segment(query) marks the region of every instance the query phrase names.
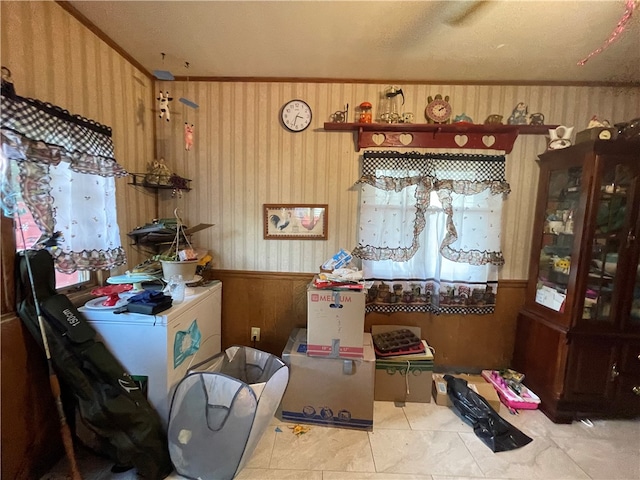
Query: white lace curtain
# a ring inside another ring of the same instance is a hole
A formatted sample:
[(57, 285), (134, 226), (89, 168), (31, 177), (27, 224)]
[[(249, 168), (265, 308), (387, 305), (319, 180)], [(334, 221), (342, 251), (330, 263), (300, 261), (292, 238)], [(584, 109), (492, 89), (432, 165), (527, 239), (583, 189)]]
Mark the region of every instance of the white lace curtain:
[(428, 154), (389, 152), (366, 152), (363, 156), (363, 174), (359, 182), (361, 189), (360, 223), (358, 244), (353, 253), (362, 260), (365, 279), (374, 283), (367, 298), (367, 311), (430, 311), (436, 313), (489, 313), (493, 311), (497, 291), (498, 269), (504, 262), (500, 246), (501, 215), (503, 198), (510, 190), (504, 176), (505, 156), (453, 154)]
[(21, 197), (42, 233), (41, 244), (59, 232), (58, 246), (52, 252), (58, 271), (71, 273), (77, 270), (96, 270), (109, 269), (127, 262), (122, 246), (116, 217), (115, 178), (128, 173), (114, 160), (110, 129), (93, 121), (74, 115), (58, 107), (35, 100), (5, 94), (2, 90), (0, 141), (2, 151), (2, 204), (5, 212), (15, 213), (17, 198)]

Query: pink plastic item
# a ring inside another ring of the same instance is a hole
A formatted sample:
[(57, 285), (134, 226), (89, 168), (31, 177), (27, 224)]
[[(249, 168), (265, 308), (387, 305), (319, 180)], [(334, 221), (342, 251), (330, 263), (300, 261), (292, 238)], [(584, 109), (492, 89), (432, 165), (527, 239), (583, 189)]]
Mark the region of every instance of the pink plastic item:
[(527, 388), (523, 385), (521, 394), (519, 395), (509, 388), (504, 379), (500, 376), (498, 371), (492, 370), (482, 370), (482, 376), (493, 385), (497, 392), (502, 402), (508, 407), (515, 409), (537, 409), (540, 403), (540, 398), (532, 391)]

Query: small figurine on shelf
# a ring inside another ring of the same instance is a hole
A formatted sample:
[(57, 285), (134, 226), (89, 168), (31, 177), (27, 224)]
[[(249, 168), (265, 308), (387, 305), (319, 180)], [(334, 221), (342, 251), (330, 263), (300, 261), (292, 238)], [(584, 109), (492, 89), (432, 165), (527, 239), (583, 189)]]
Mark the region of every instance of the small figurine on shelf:
[(171, 173), (164, 161), (161, 157), (160, 161), (154, 160), (148, 163), (147, 172), (145, 176), (144, 182), (149, 185), (154, 186), (166, 186), (170, 185), (170, 181)]
[(537, 112), (539, 113), (534, 113), (530, 115), (529, 125), (544, 125), (544, 118), (545, 120), (544, 114)]
[(404, 112), (401, 117), (400, 122), (401, 123), (409, 124), (413, 123), (414, 119), (414, 117), (413, 113), (409, 112)]
[(337, 111), (332, 114), (331, 117), (331, 121), (337, 123), (344, 123), (347, 121), (348, 115), (349, 106), (347, 103), (345, 106), (345, 110), (341, 111)]
[(553, 256), (554, 262), (553, 267), (555, 271), (561, 273), (568, 274), (570, 270), (571, 262), (571, 257), (561, 257)]
[(372, 123), (372, 103), (364, 101), (359, 106), (359, 111), (360, 111), (358, 119), (359, 123)]
[(587, 127), (588, 129), (593, 128), (602, 127), (606, 128), (611, 127), (610, 121), (606, 120), (600, 121), (597, 115), (593, 115), (590, 120)]
[(489, 125), (502, 125), (502, 122), (503, 116), (498, 114), (491, 114), (485, 119), (484, 124)]
[(572, 145), (571, 136), (573, 132), (573, 127), (567, 127), (561, 125), (554, 129), (549, 129), (549, 140), (548, 148), (552, 150), (561, 149), (566, 148)]
[(465, 114), (467, 113), (463, 113), (454, 117), (453, 123), (473, 123), (473, 119)]
[(523, 102), (519, 102), (513, 110), (512, 113), (508, 119), (507, 123), (510, 125), (526, 125), (527, 123), (528, 109), (527, 105)]

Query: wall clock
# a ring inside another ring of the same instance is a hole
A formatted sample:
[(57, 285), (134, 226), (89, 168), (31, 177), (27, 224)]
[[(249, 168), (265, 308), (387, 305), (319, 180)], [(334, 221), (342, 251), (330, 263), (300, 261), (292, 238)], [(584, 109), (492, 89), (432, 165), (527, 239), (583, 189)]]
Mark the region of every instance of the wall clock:
[(452, 108), (450, 103), (448, 101), (450, 96), (443, 97), (439, 94), (434, 97), (428, 96), (428, 104), (425, 110), (425, 116), (429, 123), (448, 123), (452, 114)]
[(311, 123), (312, 117), (312, 112), (310, 106), (305, 102), (299, 99), (295, 99), (288, 102), (282, 107), (281, 114), (281, 120), (285, 128), (292, 132), (300, 132), (308, 128)]

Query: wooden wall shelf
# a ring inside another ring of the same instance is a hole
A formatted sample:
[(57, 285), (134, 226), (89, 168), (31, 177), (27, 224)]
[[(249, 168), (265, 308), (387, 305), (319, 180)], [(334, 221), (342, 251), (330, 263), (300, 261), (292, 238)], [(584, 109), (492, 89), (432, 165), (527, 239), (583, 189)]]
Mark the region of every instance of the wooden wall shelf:
[(128, 173), (131, 177), (130, 185), (138, 186), (142, 186), (150, 189), (159, 190), (164, 189), (177, 190), (190, 191), (191, 189), (189, 186), (191, 179), (188, 179), (180, 177), (180, 181), (184, 184), (182, 187), (173, 185), (154, 184), (148, 183), (145, 179), (148, 173)]
[(363, 148), (376, 147), (419, 148), (457, 148), (502, 150), (510, 154), (518, 134), (541, 135), (547, 134), (549, 129), (557, 128), (557, 125), (492, 125), (461, 123), (447, 124), (388, 124), (366, 123), (348, 123), (326, 122), (323, 128), (328, 131), (356, 131), (356, 152)]

